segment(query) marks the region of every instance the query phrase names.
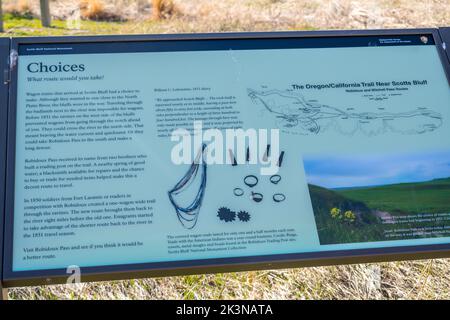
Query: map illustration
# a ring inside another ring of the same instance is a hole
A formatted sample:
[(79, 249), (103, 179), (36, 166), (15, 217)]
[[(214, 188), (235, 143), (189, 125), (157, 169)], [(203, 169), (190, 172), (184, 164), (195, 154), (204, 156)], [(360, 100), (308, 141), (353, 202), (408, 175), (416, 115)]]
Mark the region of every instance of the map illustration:
[(442, 115), (425, 107), (419, 107), (408, 112), (394, 113), (386, 112), (383, 107), (379, 107), (377, 112), (357, 112), (351, 107), (339, 108), (323, 104), (313, 100), (307, 100), (301, 95), (289, 90), (276, 90), (258, 91), (248, 88), (248, 95), (254, 103), (261, 106), (274, 117), (277, 127), (288, 133), (305, 135), (322, 133), (328, 130), (332, 130), (343, 135), (351, 135), (360, 132), (368, 136), (380, 135), (388, 132), (400, 134), (421, 134), (437, 130), (442, 124)]

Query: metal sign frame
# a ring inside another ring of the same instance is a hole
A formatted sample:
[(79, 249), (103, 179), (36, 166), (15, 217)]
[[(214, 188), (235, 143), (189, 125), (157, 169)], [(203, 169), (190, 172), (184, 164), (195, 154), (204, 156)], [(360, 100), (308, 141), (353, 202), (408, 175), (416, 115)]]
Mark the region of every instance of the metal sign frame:
[(7, 295), (7, 291), (3, 287), (2, 283), (3, 265), (2, 266), (4, 249), (4, 230), (5, 226), (4, 221), (5, 216), (4, 213), (5, 193), (6, 163), (7, 126), (8, 99), (9, 71), (9, 63), (10, 39), (6, 38), (0, 38), (0, 71), (3, 71), (3, 79), (0, 80), (0, 204), (1, 208), (0, 217), (0, 299), (5, 299)]
[[(434, 258), (450, 257), (450, 243), (443, 244), (404, 246), (381, 248), (344, 250), (255, 256), (162, 262), (85, 267), (81, 268), (81, 278), (82, 282), (135, 278), (225, 272), (329, 265)], [(183, 41), (189, 40), (260, 39), (280, 39), (330, 37), (423, 35), (431, 35), (434, 39), (444, 69), (450, 83), (450, 57), (449, 52), (445, 52), (445, 43), (450, 43), (450, 28), (443, 28), (445, 36), (443, 40), (438, 29), (365, 30), (361, 31), (327, 31), (293, 32), (245, 33), (161, 35), (100, 36), (78, 37), (57, 37), (15, 38), (11, 39), (11, 53), (17, 52), (20, 45), (25, 44), (92, 43), (158, 41), (177, 41), (181, 46)], [(12, 267), (14, 208), (14, 187), (16, 127), (17, 69), (13, 63), (11, 67), (9, 93), (6, 186), (4, 249), (3, 273), (2, 277), (4, 286), (8, 287), (64, 283), (68, 276), (65, 269), (57, 269), (13, 272)], [(5, 147), (6, 141), (2, 132), (0, 132), (1, 139), (0, 146)], [(0, 158), (0, 169), (2, 165), (2, 158)], [(0, 181), (5, 181), (0, 174)], [(0, 98), (4, 98), (0, 91)]]

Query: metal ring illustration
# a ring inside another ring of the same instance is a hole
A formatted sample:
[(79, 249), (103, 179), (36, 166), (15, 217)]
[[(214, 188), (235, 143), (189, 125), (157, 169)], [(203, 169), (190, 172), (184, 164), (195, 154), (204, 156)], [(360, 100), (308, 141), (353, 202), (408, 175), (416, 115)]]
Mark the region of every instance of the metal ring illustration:
[(253, 201), (257, 202), (261, 202), (263, 199), (263, 195), (260, 193), (252, 192), (251, 195)]
[[(244, 179), (244, 183), (251, 188), (257, 185), (258, 183), (258, 178), (254, 175), (247, 175)], [(251, 180), (254, 180), (254, 182), (251, 182)]]
[(285, 200), (286, 198), (284, 194), (280, 193), (277, 193), (273, 195), (273, 200), (276, 202), (281, 202)]
[(240, 196), (244, 195), (244, 190), (240, 188), (234, 188), (233, 193), (235, 196)]
[(270, 178), (270, 182), (274, 184), (278, 184), (281, 180), (281, 176), (277, 174), (276, 175), (272, 175)]

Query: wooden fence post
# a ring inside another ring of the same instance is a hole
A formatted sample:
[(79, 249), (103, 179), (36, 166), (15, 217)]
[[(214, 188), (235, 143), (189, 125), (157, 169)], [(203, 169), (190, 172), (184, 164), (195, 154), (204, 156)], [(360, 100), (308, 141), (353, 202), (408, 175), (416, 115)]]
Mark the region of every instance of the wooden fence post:
[(2, 3), (2, 1), (0, 0), (0, 32), (4, 32), (3, 21)]
[(40, 0), (41, 21), (43, 27), (50, 27), (51, 23), (51, 18), (49, 4), (49, 0)]

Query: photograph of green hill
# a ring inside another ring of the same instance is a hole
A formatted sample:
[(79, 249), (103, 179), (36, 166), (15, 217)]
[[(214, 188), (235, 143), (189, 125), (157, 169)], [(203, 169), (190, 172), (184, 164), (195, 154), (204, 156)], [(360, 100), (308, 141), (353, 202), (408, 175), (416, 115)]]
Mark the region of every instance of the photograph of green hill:
[(433, 152), (428, 154), (388, 155), (379, 156), (373, 155), (350, 157), (322, 156), (304, 157), (304, 165), (314, 214), (321, 244), (331, 244), (442, 237), (450, 236), (450, 152)]

